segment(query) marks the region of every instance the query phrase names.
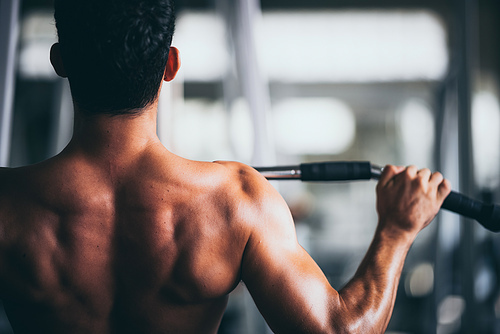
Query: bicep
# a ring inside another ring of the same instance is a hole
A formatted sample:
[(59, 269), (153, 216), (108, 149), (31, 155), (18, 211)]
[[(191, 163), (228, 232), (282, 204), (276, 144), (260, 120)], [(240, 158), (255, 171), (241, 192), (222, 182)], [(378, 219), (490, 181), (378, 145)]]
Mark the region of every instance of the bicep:
[(338, 293), (331, 286), (322, 271), (311, 257), (297, 242), (294, 225), (286, 205), (278, 200), (274, 199), (268, 202), (275, 206), (262, 213), (261, 222), (255, 226), (249, 239), (243, 261), (242, 278), (260, 311), (272, 329), (277, 333), (289, 333), (314, 332), (331, 327), (331, 314), (332, 308), (338, 307), (340, 301)]

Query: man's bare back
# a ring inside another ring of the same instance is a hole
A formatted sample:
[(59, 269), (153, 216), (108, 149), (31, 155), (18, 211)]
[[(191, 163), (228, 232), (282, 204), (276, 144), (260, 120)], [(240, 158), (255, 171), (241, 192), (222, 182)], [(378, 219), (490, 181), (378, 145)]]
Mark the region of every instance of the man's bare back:
[(77, 118), (73, 140), (60, 155), (37, 165), (14, 169), (0, 169), (0, 294), (16, 333), (216, 333), (230, 293), (241, 281), (245, 283), (264, 317), (276, 333), (383, 331), (387, 325), (394, 302), (397, 284), (406, 253), (417, 233), (429, 223), (450, 187), (438, 173), (422, 170), (387, 167), (378, 185), (380, 222), (373, 242), (356, 275), (344, 289), (338, 292), (332, 288), (317, 265), (297, 242), (291, 215), (284, 201), (262, 176), (250, 167), (234, 162), (209, 163), (186, 160), (171, 153), (162, 146), (153, 130), (156, 126), (156, 105), (139, 117), (116, 117), (100, 116), (90, 120)]
[(405, 257), (416, 235), (431, 222), (450, 190), (450, 184), (439, 174), (422, 169), (386, 166), (377, 185), (378, 226), (371, 244), (355, 275), (343, 289), (335, 290), (309, 254), (298, 244), (290, 211), (279, 194), (258, 172), (243, 164), (232, 162), (211, 163), (190, 161), (176, 156), (164, 148), (156, 135), (158, 98), (162, 82), (173, 80), (180, 66), (179, 51), (170, 45), (174, 25), (172, 0), (131, 1), (87, 0), (55, 0), (55, 15), (60, 41), (51, 48), (51, 61), (57, 74), (69, 78), (75, 105), (75, 121), (72, 141), (61, 154), (37, 165), (13, 169), (0, 169), (0, 296), (16, 333), (216, 333), (230, 293), (242, 280), (271, 329), (277, 333), (383, 333), (390, 318)]
[(226, 305), (228, 294), (241, 280), (241, 263), (249, 232), (243, 219), (245, 203), (251, 196), (252, 186), (245, 179), (251, 170), (233, 162), (216, 164), (190, 161), (174, 156), (158, 144), (153, 144), (122, 165), (110, 161), (92, 159), (71, 146), (60, 155), (39, 165), (0, 172), (0, 208), (2, 288), (9, 317), (16, 330), (34, 332), (44, 329), (51, 333), (130, 332), (215, 333)]

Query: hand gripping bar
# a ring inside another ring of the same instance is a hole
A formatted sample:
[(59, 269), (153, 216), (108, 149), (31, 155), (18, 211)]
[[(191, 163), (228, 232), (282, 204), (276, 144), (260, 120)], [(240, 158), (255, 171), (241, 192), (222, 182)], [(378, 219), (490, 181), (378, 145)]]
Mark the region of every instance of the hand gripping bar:
[[(297, 166), (291, 166), (259, 167), (255, 169), (269, 180), (290, 180), (313, 181), (346, 181), (379, 179), (383, 168), (365, 161), (341, 161), (337, 162), (304, 163)], [(462, 194), (452, 191), (443, 202), (441, 208), (454, 212), (469, 218), (477, 220), (482, 226), (491, 231), (496, 232), (500, 232), (500, 206), (492, 204), (488, 204), (472, 199)]]

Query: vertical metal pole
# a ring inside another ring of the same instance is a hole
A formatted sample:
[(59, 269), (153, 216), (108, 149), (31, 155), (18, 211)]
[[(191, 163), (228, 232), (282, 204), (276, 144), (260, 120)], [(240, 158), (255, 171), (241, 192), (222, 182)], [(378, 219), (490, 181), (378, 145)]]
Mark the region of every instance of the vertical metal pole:
[(19, 28), (19, 14), (20, 0), (1, 0), (0, 3), (0, 167), (8, 166), (10, 148), (13, 105), (15, 78), (15, 58), (17, 47)]
[[(434, 294), (435, 300), (433, 312), (434, 312), (434, 322), (427, 328), (425, 332), (430, 334), (435, 333), (446, 332), (446, 324), (443, 324), (438, 313), (440, 304), (449, 296), (458, 294), (460, 290), (455, 286), (453, 277), (455, 273), (454, 257), (456, 250), (460, 244), (461, 229), (459, 216), (445, 211), (440, 211), (436, 239)], [(438, 113), (436, 119), (437, 137), (438, 139), (436, 153), (436, 159), (438, 170), (442, 171), (448, 180), (456, 187), (459, 185), (459, 165), (458, 120), (458, 114), (456, 111), (458, 107), (457, 84), (457, 79), (454, 75), (457, 63), (453, 61), (450, 65), (451, 69), (450, 73), (444, 81), (439, 93)]]
[[(472, 88), (472, 74), (476, 64), (477, 43), (477, 0), (460, 0), (458, 11), (458, 26), (460, 55), (462, 60), (458, 76), (458, 86), (459, 148), (460, 192), (473, 197), (474, 190), (473, 171), (471, 112)], [(461, 333), (475, 333), (478, 329), (475, 325), (476, 318), (475, 295), (474, 291), (475, 273), (474, 231), (475, 225), (470, 220), (462, 217), (461, 221), (462, 225), (461, 245), (459, 255), (461, 262), (462, 293), (466, 304), (462, 319)]]
[(255, 36), (255, 21), (261, 17), (261, 10), (259, 0), (226, 0), (224, 3), (227, 8), (227, 18), (234, 45), (234, 53), (236, 64), (236, 69), (241, 86), (242, 94), (246, 99), (250, 108), (252, 116), (254, 132), (254, 151), (252, 161), (252, 165), (259, 166), (272, 165), (276, 165), (276, 160), (274, 148), (274, 142), (271, 130), (271, 122), (269, 114), (270, 110), (270, 96), (267, 78), (262, 72), (259, 64)]

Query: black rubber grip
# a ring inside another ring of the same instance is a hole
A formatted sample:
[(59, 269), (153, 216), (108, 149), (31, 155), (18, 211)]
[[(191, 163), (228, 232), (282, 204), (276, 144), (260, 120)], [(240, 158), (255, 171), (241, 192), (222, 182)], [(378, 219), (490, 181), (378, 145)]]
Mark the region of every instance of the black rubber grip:
[(371, 179), (371, 166), (370, 162), (354, 162), (350, 161), (348, 162), (332, 162), (310, 163), (305, 163), (300, 165), (301, 175), (301, 181), (339, 181), (362, 180), (367, 180)]
[(443, 203), (442, 208), (446, 209), (464, 216), (470, 218), (477, 220), (482, 226), (491, 231), (496, 232), (500, 232), (500, 207), (496, 205), (483, 203), (472, 199), (459, 193), (452, 191), (448, 196)]

